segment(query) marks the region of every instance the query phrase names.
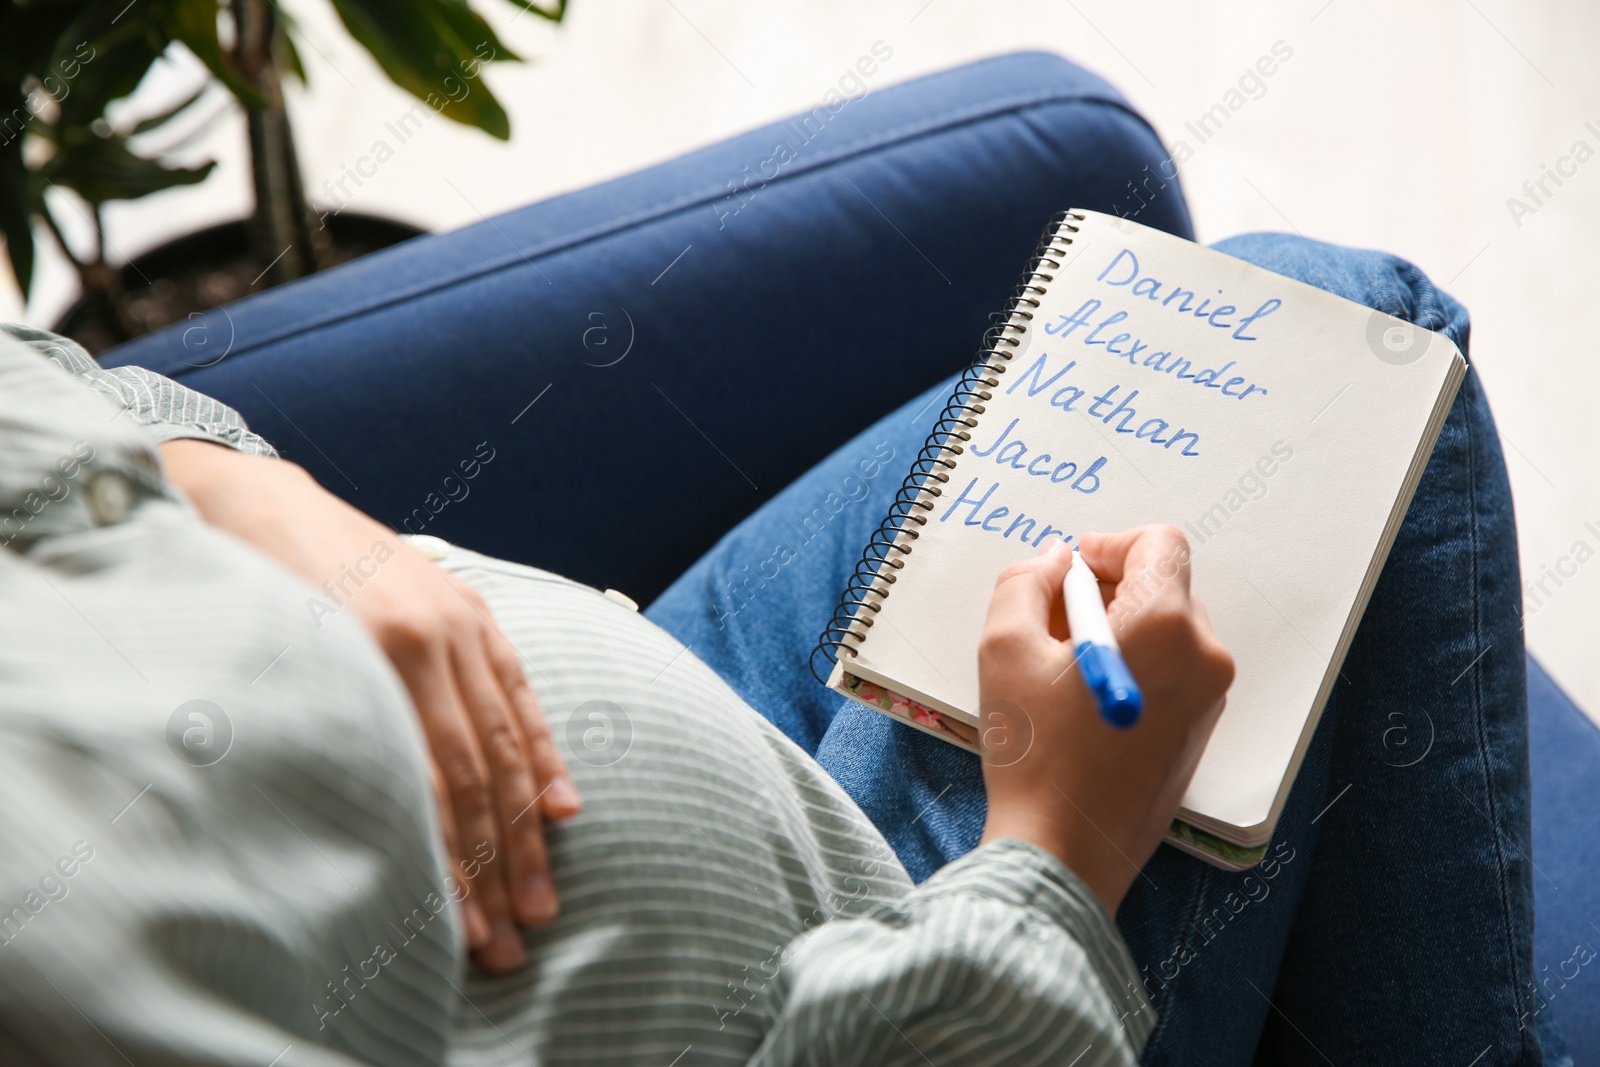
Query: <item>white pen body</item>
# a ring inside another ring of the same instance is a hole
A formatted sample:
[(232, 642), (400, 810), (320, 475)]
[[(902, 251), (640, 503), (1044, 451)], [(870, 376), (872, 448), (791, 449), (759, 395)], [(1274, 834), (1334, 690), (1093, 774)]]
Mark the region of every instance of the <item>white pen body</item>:
[(1097, 577), (1074, 547), (1072, 565), (1063, 581), (1066, 607), (1072, 642), (1075, 646), (1084, 642), (1088, 642), (1120, 650), (1106, 613)]

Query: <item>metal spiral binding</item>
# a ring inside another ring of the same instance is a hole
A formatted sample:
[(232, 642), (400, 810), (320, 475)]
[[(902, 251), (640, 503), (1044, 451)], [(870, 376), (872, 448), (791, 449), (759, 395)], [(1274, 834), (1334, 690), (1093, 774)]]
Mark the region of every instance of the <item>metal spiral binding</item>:
[(986, 332), (978, 354), (961, 378), (912, 465), (884, 519), (871, 538), (809, 660), (813, 675), (826, 684), (827, 673), (818, 671), (817, 658), (820, 653), (831, 664), (854, 652), (881, 607), (928, 519), (949, 476), (993, 394), (1034, 314), (1066, 251), (1085, 216), (1066, 210), (1049, 221), (1033, 254), (993, 326)]

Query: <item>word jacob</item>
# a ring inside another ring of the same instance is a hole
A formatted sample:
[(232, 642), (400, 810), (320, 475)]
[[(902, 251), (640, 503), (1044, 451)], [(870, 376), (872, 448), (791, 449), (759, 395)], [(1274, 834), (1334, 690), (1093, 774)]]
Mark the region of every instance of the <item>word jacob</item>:
[[(1047, 478), (1051, 484), (1064, 484), (1070, 489), (1086, 495), (1095, 493), (1101, 486), (1099, 471), (1109, 461), (1105, 455), (1098, 456), (1080, 472), (1077, 461), (1057, 461), (1047, 452), (1031, 453), (1028, 445), (1019, 437), (1012, 437), (1021, 418), (1014, 418), (987, 448), (972, 446), (967, 454), (980, 460), (992, 458), (999, 465), (1038, 478)], [(966, 508), (962, 523), (1009, 539), (1015, 532), (1024, 544), (1039, 545), (1053, 533), (1064, 535), (1063, 540), (1070, 542), (1072, 538), (1065, 530), (1019, 510), (1013, 517), (1011, 505), (988, 506), (1000, 483), (992, 481), (979, 493), (977, 487), (981, 477), (975, 475), (940, 515), (940, 523)]]

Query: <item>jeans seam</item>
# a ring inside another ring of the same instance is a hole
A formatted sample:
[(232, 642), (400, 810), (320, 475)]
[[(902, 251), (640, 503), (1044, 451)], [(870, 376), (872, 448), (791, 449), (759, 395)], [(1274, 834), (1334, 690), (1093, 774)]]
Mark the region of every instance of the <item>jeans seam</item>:
[[(1208, 864), (1201, 864), (1200, 874), (1188, 905), (1184, 928), (1177, 946), (1176, 958), (1181, 958), (1192, 942), (1192, 936), (1197, 931), (1196, 918), (1215, 869)], [(1167, 1028), (1166, 1023), (1172, 1012), (1163, 1009), (1158, 1013), (1156, 1023), (1148, 1037), (1140, 1061), (1148, 1062), (1153, 1052), (1160, 1048)], [(1163, 1008), (1167, 1007), (1164, 999)]]
[[(1499, 891), (1514, 1004), (1519, 1020), (1525, 1017), (1524, 1008), (1525, 1001), (1520, 979), (1514, 920), (1510, 898), (1508, 865), (1503, 845), (1483, 713), (1484, 704), (1481, 657), (1472, 670), (1475, 727), (1477, 735), (1479, 764), (1485, 787), (1485, 796), (1499, 877)], [(1471, 556), (1473, 608), (1473, 631), (1476, 645), (1484, 642), (1480, 558), (1481, 545), (1476, 453), (1478, 433), (1470, 413), (1466, 421), (1469, 508), (1472, 542)], [(1520, 1027), (1519, 1046), (1526, 1052), (1528, 1027)]]
[[(236, 360), (271, 344), (298, 337), (501, 272), (521, 262), (529, 264), (610, 237), (637, 226), (661, 221), (716, 202), (727, 194), (721, 188), (710, 192), (695, 192), (606, 223), (531, 254), (521, 249), (447, 280), (436, 280), (384, 296), (379, 300), (300, 324), (292, 329), (237, 348), (230, 355)], [(878, 150), (908, 145), (927, 137), (940, 136), (965, 127), (1048, 106), (1075, 104), (1109, 108), (1127, 115), (1155, 136), (1148, 122), (1128, 105), (1094, 90), (1049, 90), (1020, 94), (932, 120), (926, 118), (874, 133), (766, 183), (774, 185), (819, 173), (838, 164), (853, 161)], [(172, 370), (175, 380), (202, 368), (186, 367)]]

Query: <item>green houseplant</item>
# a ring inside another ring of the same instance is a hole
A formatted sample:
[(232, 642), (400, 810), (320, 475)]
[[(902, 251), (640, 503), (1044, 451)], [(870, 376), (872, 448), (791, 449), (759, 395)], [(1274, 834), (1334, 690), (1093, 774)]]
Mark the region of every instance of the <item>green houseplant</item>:
[[(137, 138), (165, 128), (200, 99), (205, 86), (161, 114), (119, 128), (107, 116), (107, 106), (130, 95), (156, 61), (175, 45), (187, 48), (244, 108), (247, 125), (255, 206), (245, 228), (249, 260), (260, 265), (266, 284), (282, 283), (328, 265), (336, 256), (305, 195), (283, 93), (285, 79), (306, 80), (293, 22), (273, 0), (0, 0), (0, 227), (11, 268), (25, 296), (31, 287), (36, 257), (34, 222), (51, 237), (77, 271), (84, 298), (79, 305), (98, 319), (108, 340), (122, 340), (153, 325), (128, 315), (129, 287), (121, 269), (107, 262), (102, 205), (206, 180), (215, 164), (186, 167), (136, 151)], [(488, 62), (518, 59), (464, 0), (329, 0), (345, 28), (369, 52), (392, 81), (445, 116), (504, 140), (510, 136), (509, 117), (485, 85), (458, 92)], [(80, 200), (94, 240), (89, 251), (74, 250), (63, 231), (57, 190), (68, 190)], [(563, 19), (567, 0), (551, 0), (543, 8), (530, 0), (505, 1), (551, 22)]]

